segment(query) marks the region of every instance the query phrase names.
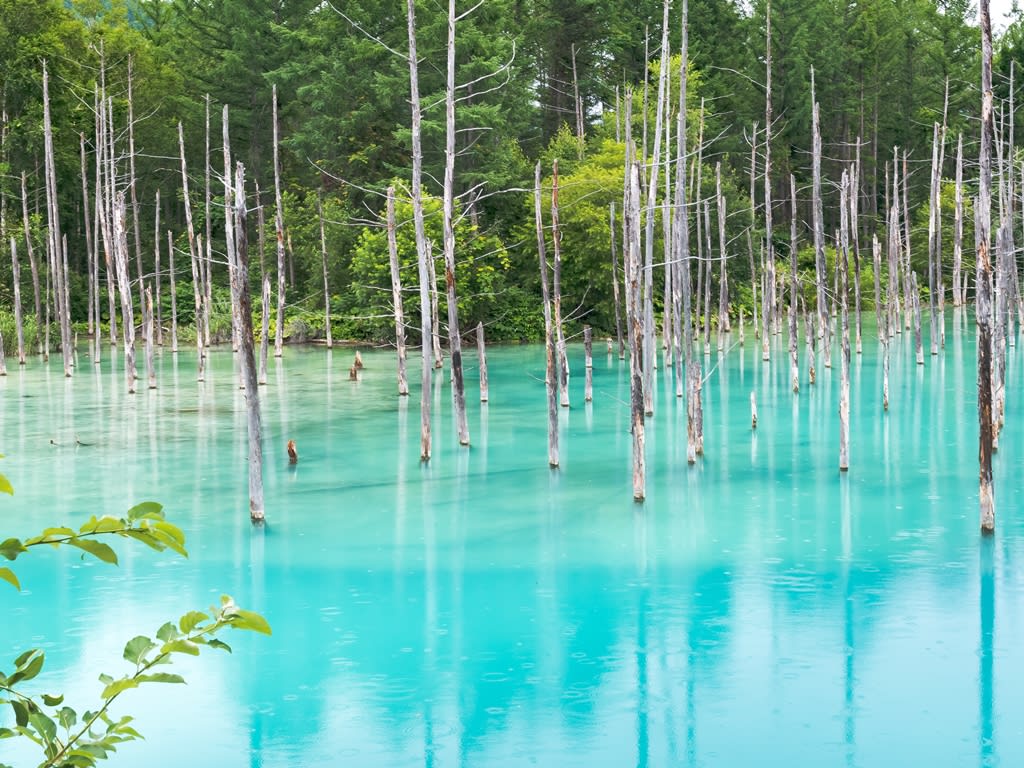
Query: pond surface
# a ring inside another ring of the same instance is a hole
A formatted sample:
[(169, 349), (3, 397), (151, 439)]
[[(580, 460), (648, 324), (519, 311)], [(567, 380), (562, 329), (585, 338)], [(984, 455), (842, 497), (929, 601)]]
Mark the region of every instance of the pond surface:
[[(1010, 349), (1007, 423), (996, 459), (997, 534), (988, 540), (978, 534), (974, 331), (947, 313), (945, 350), (918, 367), (905, 335), (894, 342), (890, 411), (882, 414), (880, 357), (871, 330), (853, 364), (851, 470), (838, 473), (838, 359), (809, 387), (801, 342), (801, 393), (790, 393), (784, 335), (766, 365), (750, 333), (721, 360), (705, 386), (706, 456), (687, 467), (685, 408), (661, 369), (655, 416), (648, 424), (648, 499), (640, 506), (631, 499), (627, 364), (598, 350), (594, 367), (594, 402), (583, 404), (583, 346), (572, 345), (571, 408), (561, 412), (562, 468), (548, 470), (542, 347), (503, 347), (489, 350), (490, 404), (479, 406), (475, 356), (466, 359), (472, 448), (457, 447), (445, 372), (435, 374), (434, 458), (420, 465), (418, 367), (411, 398), (396, 397), (393, 351), (366, 351), (361, 382), (347, 380), (352, 350), (287, 349), (263, 389), (268, 526), (255, 531), (248, 522), (245, 413), (230, 350), (212, 354), (212, 381), (196, 384), (194, 351), (160, 355), (158, 390), (125, 396), (119, 363), (105, 346), (100, 367), (81, 355), (74, 380), (63, 379), (57, 357), (0, 379), (0, 450), (17, 495), (0, 500), (4, 535), (26, 535), (154, 498), (188, 535), (189, 560), (118, 543), (118, 568), (63, 552), (40, 551), (17, 561), (22, 593), (0, 584), (0, 659), (40, 645), (48, 660), (35, 691), (64, 691), (79, 710), (95, 706), (100, 672), (122, 674), (124, 641), (227, 594), (270, 619), (273, 637), (228, 633), (235, 654), (207, 653), (179, 664), (188, 686), (156, 686), (126, 694), (113, 712), (134, 714), (146, 741), (124, 746), (112, 764), (208, 768), (345, 766), (787, 766), (1024, 765), (1024, 540), (1020, 347)], [(35, 766), (29, 751), (0, 740), (0, 762)], [(288, 469), (286, 440), (296, 439), (301, 462)], [(750, 430), (749, 393), (757, 391), (759, 426)]]

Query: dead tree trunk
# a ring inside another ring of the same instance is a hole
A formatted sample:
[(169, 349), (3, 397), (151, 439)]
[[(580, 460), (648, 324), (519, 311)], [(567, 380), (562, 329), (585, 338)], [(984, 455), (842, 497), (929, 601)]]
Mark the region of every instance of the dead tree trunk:
[(86, 163), (85, 136), (84, 131), (80, 136), (80, 158), (83, 199), (83, 212), (87, 259), (87, 271), (89, 278), (87, 282), (88, 298), (87, 321), (88, 334), (91, 338), (98, 334), (99, 320), (94, 314), (94, 297), (93, 290), (94, 286), (91, 278), (93, 270), (93, 260), (96, 256), (93, 246), (92, 232)]
[[(752, 125), (751, 144), (750, 177), (750, 220), (747, 232), (747, 240), (752, 292), (752, 323), (756, 339), (760, 335), (758, 315), (758, 274), (755, 266), (753, 240), (753, 234), (756, 224), (756, 160), (758, 125), (756, 121)], [(684, 113), (685, 111), (681, 106), (680, 108)]]
[[(398, 373), (398, 393), (401, 397), (409, 394), (406, 368), (406, 345), (400, 269), (397, 247), (395, 211), (395, 194), (394, 187), (388, 187), (387, 192), (386, 214), (387, 220), (387, 233), (395, 324)], [(325, 270), (325, 292), (326, 290), (326, 268)]]
[(797, 205), (795, 176), (790, 174), (792, 207), (791, 226), (790, 271), (789, 343), (791, 378), (791, 387), (794, 394), (798, 393), (799, 389), (798, 344), (798, 325), (797, 260), (798, 245), (797, 234)]
[(616, 337), (618, 346), (620, 360), (625, 358), (625, 345), (623, 337), (620, 304), (621, 306), (618, 275), (618, 262), (616, 248), (615, 204), (613, 200), (610, 204), (610, 222), (612, 269), (613, 297), (615, 316)]
[(992, 371), (992, 345), (991, 262), (989, 253), (991, 210), (991, 150), (993, 134), (992, 114), (993, 104), (992, 73), (992, 38), (989, 0), (980, 0), (980, 14), (982, 37), (982, 123), (980, 157), (978, 236), (976, 294), (978, 381), (979, 447), (979, 497), (981, 528), (983, 534), (994, 533), (995, 509), (992, 476), (992, 460), (993, 424), (991, 375)]
[(839, 280), (839, 297), (841, 320), (841, 351), (839, 422), (839, 468), (842, 473), (849, 470), (849, 443), (850, 379), (850, 363), (851, 359), (848, 296), (849, 223), (848, 216), (850, 182), (848, 174), (844, 171), (841, 183), (841, 215), (840, 246), (837, 253), (837, 269)]
[(72, 372), (73, 358), (69, 308), (67, 302), (67, 294), (64, 287), (68, 277), (62, 264), (62, 245), (51, 118), (49, 99), (47, 66), (44, 60), (43, 65), (44, 148), (44, 172), (46, 179), (47, 216), (49, 237), (48, 241), (54, 280), (55, 309), (60, 328), (62, 356), (65, 376), (70, 377)]
[(431, 454), (431, 394), (432, 384), (430, 359), (434, 327), (432, 323), (431, 288), (433, 276), (430, 266), (432, 259), (425, 233), (421, 187), (422, 177), (421, 110), (418, 80), (418, 65), (415, 24), (415, 0), (407, 0), (408, 65), (410, 70), (412, 171), (411, 190), (418, 269), (421, 327), (421, 461), (429, 461)]
[[(229, 275), (236, 271), (236, 252), (235, 223), (232, 213), (234, 208), (231, 157), (229, 131), (229, 112), (228, 105), (224, 104), (222, 111), (222, 134), (224, 170), (224, 204), (226, 209), (225, 220), (225, 249), (227, 256)], [(232, 351), (238, 353), (240, 344), (240, 329), (241, 323), (239, 302), (236, 293), (231, 291), (231, 339)], [(206, 252), (210, 253), (211, 245), (208, 240)]]
[(861, 166), (860, 161), (860, 147), (861, 137), (858, 135), (856, 143), (856, 152), (851, 181), (850, 208), (850, 236), (852, 243), (852, 253), (854, 269), (854, 292), (855, 336), (856, 351), (858, 355), (862, 354), (862, 328), (860, 275), (861, 277), (860, 255), (859, 199)]
[(773, 119), (772, 100), (771, 5), (769, 0), (766, 7), (766, 103), (764, 189), (765, 243), (765, 294), (763, 298), (762, 319), (762, 359), (767, 362), (770, 357), (770, 341), (767, 337), (772, 330), (770, 321), (775, 309), (775, 279), (772, 210), (771, 177), (771, 135)]
[(633, 496), (635, 501), (642, 501), (645, 497), (645, 434), (643, 392), (643, 372), (642, 359), (644, 339), (643, 326), (643, 284), (639, 238), (640, 228), (640, 184), (637, 164), (632, 161), (628, 178), (627, 234), (628, 248), (625, 254), (627, 279), (627, 324), (630, 330), (630, 346), (631, 420), (633, 444)]
[(40, 282), (38, 265), (34, 253), (28, 210), (26, 183), (26, 174), (23, 170), (21, 177), (21, 192), (24, 232), (32, 279), (36, 322), (37, 353), (42, 353), (42, 332), (44, 325), (40, 288)]
[(592, 341), (592, 330), (590, 326), (585, 326), (584, 331), (585, 371), (585, 402), (590, 402), (594, 399), (592, 390), (593, 382)]
[(445, 279), (447, 291), (448, 330), (452, 378), (454, 408), (457, 432), (460, 445), (468, 446), (470, 442), (465, 403), (460, 331), (456, 290), (456, 266), (454, 224), (455, 109), (455, 35), (456, 23), (455, 0), (448, 0), (447, 77), (445, 107), (446, 121), (445, 166), (443, 196), (443, 227), (445, 266)]
[[(542, 213), (541, 165), (538, 160), (535, 170), (535, 190), (534, 197), (535, 221), (538, 247), (545, 331), (546, 369), (545, 379), (548, 410), (548, 450), (550, 467), (559, 467), (559, 441), (557, 403), (558, 382), (557, 363), (557, 351), (554, 334), (551, 304), (548, 285), (548, 271)], [(629, 278), (628, 272), (624, 277)], [(624, 252), (624, 259), (628, 258)]]
[(273, 150), (275, 201), (275, 218), (277, 265), (277, 309), (275, 343), (275, 357), (282, 357), (283, 353), (285, 298), (285, 243), (283, 210), (280, 176), (278, 109), (276, 83), (272, 88), (273, 114)]
[(940, 198), (939, 191), (941, 176), (941, 169), (939, 157), (940, 133), (939, 125), (935, 122), (933, 129), (932, 167), (930, 180), (928, 262), (928, 274), (930, 321), (930, 353), (933, 357), (938, 354), (939, 339), (938, 318), (936, 298), (939, 251), (939, 242), (941, 237), (940, 224)]
[(157, 388), (157, 383), (153, 357), (154, 337), (154, 331), (153, 327), (154, 323), (153, 303), (152, 290), (147, 286), (145, 290), (144, 319), (144, 335), (148, 388), (152, 390)]
[(177, 303), (176, 286), (176, 278), (174, 262), (174, 251), (172, 235), (170, 230), (167, 230), (168, 259), (169, 263), (168, 267), (171, 299), (171, 349), (172, 353), (178, 353)]
[(721, 184), (721, 162), (717, 162), (716, 167), (716, 188), (718, 223), (720, 265), (719, 274), (718, 346), (719, 351), (724, 350), (724, 334), (729, 333), (731, 329), (728, 308), (729, 301), (727, 271), (726, 210), (726, 203)]
[(144, 291), (144, 277), (142, 259), (141, 232), (139, 214), (139, 208), (136, 185), (134, 127), (133, 88), (133, 57), (129, 54), (127, 66), (127, 88), (129, 159), (129, 190), (133, 221), (133, 234), (137, 277), (139, 284), (140, 313), (146, 318), (146, 299)]
[(482, 403), (488, 402), (489, 394), (484, 329), (482, 322), (478, 322), (476, 330), (476, 334), (478, 353), (480, 398)]
[(160, 193), (159, 188), (156, 192), (155, 205), (154, 250), (155, 307), (156, 337), (157, 345), (163, 347), (162, 313), (161, 298), (160, 217)]
[(814, 233), (816, 290), (817, 294), (817, 315), (818, 321), (817, 338), (822, 340), (825, 367), (831, 367), (831, 352), (830, 323), (826, 296), (827, 264), (825, 254), (824, 227), (822, 200), (821, 178), (822, 142), (820, 130), (820, 108), (814, 96), (814, 74), (812, 69), (811, 77), (812, 83), (812, 192), (812, 224)]
[(953, 294), (952, 298), (954, 307), (963, 305), (962, 274), (963, 222), (964, 209), (963, 194), (963, 138), (961, 133), (958, 137), (956, 166), (955, 189), (954, 239), (953, 248), (953, 274), (952, 278), (953, 286)]
[(195, 324), (198, 365), (197, 381), (205, 381), (205, 360), (202, 283), (200, 279), (198, 262), (200, 258), (193, 222), (189, 191), (182, 125), (179, 121), (178, 128), (184, 204), (192, 273), (195, 304)]
[[(202, 296), (204, 345), (208, 348), (211, 344), (212, 268), (213, 270), (212, 251), (211, 183), (211, 173), (210, 106), (212, 101), (208, 92), (205, 96), (205, 115), (204, 192), (204, 235), (205, 251), (201, 246), (197, 255), (200, 296)], [(225, 174), (226, 178), (225, 183), (230, 184), (230, 167)], [(225, 219), (230, 218), (230, 212), (225, 212)]]
[(135, 360), (135, 331), (130, 280), (128, 273), (128, 248), (126, 226), (126, 210), (123, 192), (118, 192), (114, 202), (114, 232), (116, 267), (122, 314), (122, 326), (125, 356), (125, 368), (127, 384), (129, 394), (134, 394), (137, 375)]
[(561, 309), (561, 242), (559, 222), (559, 206), (558, 202), (559, 192), (558, 158), (553, 160), (552, 175), (551, 211), (553, 258), (553, 289), (554, 329), (556, 334), (559, 390), (560, 394), (560, 403), (562, 407), (569, 407), (568, 381), (569, 373)]
[(333, 347), (330, 307), (330, 293), (328, 277), (328, 265), (325, 229), (322, 200), (318, 194), (318, 212), (320, 228), (320, 234), (324, 290), (324, 304), (326, 345), (329, 350)]
[(433, 358), (433, 369), (443, 369), (443, 355), (440, 337), (439, 302), (439, 291), (437, 283), (435, 260), (432, 253), (433, 242), (427, 239), (426, 243), (427, 265), (429, 276), (430, 304), (432, 335), (431, 341)]
[(262, 279), (261, 328), (261, 335), (259, 359), (258, 385), (265, 385), (267, 381), (267, 374), (269, 347), (270, 321), (270, 310), (271, 287), (269, 277), (264, 274)]
[(262, 432), (259, 394), (255, 359), (251, 304), (248, 287), (248, 253), (246, 219), (246, 202), (244, 184), (244, 167), (238, 162), (235, 177), (236, 181), (234, 193), (235, 245), (234, 279), (232, 285), (240, 315), (240, 361), (245, 389), (247, 413), (249, 453), (249, 501), (250, 519), (255, 524), (261, 524), (265, 518), (263, 483)]
[(18, 359), (19, 365), (26, 365), (26, 360), (24, 342), (22, 307), (20, 291), (20, 268), (17, 254), (15, 237), (11, 235), (10, 240), (10, 248), (11, 252), (14, 307)]

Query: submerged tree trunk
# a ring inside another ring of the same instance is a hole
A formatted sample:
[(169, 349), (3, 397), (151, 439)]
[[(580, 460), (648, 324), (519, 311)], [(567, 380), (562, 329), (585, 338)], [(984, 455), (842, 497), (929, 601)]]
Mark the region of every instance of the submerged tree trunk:
[(584, 398), (585, 402), (591, 402), (593, 399), (592, 383), (593, 375), (592, 348), (592, 330), (590, 326), (585, 326), (584, 331), (585, 371), (585, 393)]
[(171, 335), (172, 345), (171, 349), (172, 353), (178, 353), (177, 312), (177, 306), (176, 283), (174, 261), (174, 249), (171, 231), (167, 229), (167, 236), (169, 267), (169, 276), (171, 299)]
[(415, 0), (407, 0), (408, 63), (410, 71), (411, 138), (412, 158), (411, 191), (418, 270), (421, 328), (421, 461), (429, 461), (431, 454), (431, 396), (432, 384), (430, 358), (434, 328), (432, 322), (431, 295), (432, 273), (430, 269), (431, 255), (425, 232), (421, 186), (422, 178), (421, 110), (418, 80), (418, 65), (415, 24)]
[(14, 307), (15, 323), (17, 342), (18, 365), (26, 365), (26, 360), (24, 342), (22, 307), (20, 292), (20, 268), (17, 253), (15, 236), (11, 235), (10, 240), (10, 246), (12, 265), (12, 272)]
[(483, 323), (479, 321), (476, 330), (476, 334), (478, 353), (479, 375), (480, 399), (482, 403), (488, 402), (489, 396), (488, 378), (485, 343), (484, 330)]
[(559, 446), (557, 390), (557, 351), (554, 334), (551, 303), (548, 285), (548, 268), (546, 258), (546, 247), (542, 211), (541, 164), (538, 160), (535, 170), (534, 207), (540, 270), (545, 333), (546, 366), (545, 381), (547, 397), (548, 423), (548, 445), (549, 467), (559, 467)]
[[(324, 218), (322, 200), (318, 194), (318, 211), (320, 230), (321, 251), (323, 272), (324, 292), (325, 330), (327, 348), (331, 349), (333, 345), (330, 308), (330, 292), (328, 278), (328, 265)], [(402, 362), (404, 366), (404, 339), (403, 337)]]
[(625, 353), (625, 345), (623, 337), (621, 315), (621, 305), (618, 275), (618, 262), (616, 248), (615, 204), (613, 200), (610, 204), (610, 222), (612, 269), (613, 297), (615, 316), (615, 325), (619, 359), (624, 359)]
[(254, 341), (251, 304), (248, 287), (248, 247), (246, 221), (246, 202), (244, 184), (244, 168), (239, 162), (236, 167), (234, 196), (235, 238), (235, 257), (232, 286), (240, 316), (240, 362), (245, 390), (248, 430), (249, 456), (249, 508), (251, 521), (255, 524), (263, 523), (265, 516), (263, 482), (262, 429), (257, 374), (254, 352)]
[(640, 185), (638, 167), (633, 161), (627, 179), (629, 186), (627, 211), (628, 247), (625, 256), (627, 263), (627, 323), (630, 339), (630, 392), (633, 459), (633, 496), (635, 501), (642, 501), (646, 496), (645, 443), (645, 433), (643, 391), (643, 371), (642, 358), (644, 345), (643, 320), (643, 284), (639, 236), (640, 228)]
[(847, 213), (850, 190), (849, 175), (844, 171), (841, 183), (841, 227), (839, 248), (837, 252), (837, 269), (839, 281), (839, 299), (841, 319), (841, 361), (839, 417), (839, 468), (842, 473), (849, 469), (849, 448), (850, 372), (850, 363), (851, 359), (848, 296), (849, 222)]
[(202, 287), (200, 279), (198, 261), (199, 257), (192, 215), (189, 191), (182, 125), (179, 121), (178, 128), (184, 205), (191, 262), (195, 304), (195, 322), (198, 368), (198, 381), (205, 381), (205, 361)]
[(153, 300), (151, 288), (147, 286), (145, 290), (144, 319), (144, 332), (146, 363), (148, 386), (149, 389), (157, 389), (157, 384), (153, 357), (154, 335), (154, 328)]
[(790, 174), (792, 207), (791, 228), (790, 271), (789, 342), (791, 377), (791, 388), (794, 394), (799, 392), (798, 341), (798, 329), (797, 258), (798, 245), (797, 236), (797, 205), (795, 176)]
[(963, 191), (963, 138), (961, 133), (958, 137), (957, 150), (955, 186), (955, 206), (953, 256), (952, 296), (953, 306), (958, 308), (963, 302), (962, 275), (963, 223), (964, 210)]
[(258, 385), (265, 385), (267, 381), (267, 370), (268, 366), (271, 300), (271, 286), (269, 277), (264, 273), (262, 281), (261, 306), (261, 334), (259, 360)]
[(470, 442), (466, 411), (459, 321), (456, 288), (456, 265), (454, 223), (455, 109), (455, 35), (456, 23), (455, 0), (448, 0), (447, 76), (445, 108), (446, 122), (445, 167), (443, 197), (443, 229), (449, 338), (454, 408), (457, 432), (460, 445), (468, 446)]
[(49, 237), (48, 241), (54, 280), (55, 308), (60, 329), (62, 357), (65, 377), (70, 377), (72, 373), (73, 361), (70, 314), (65, 287), (68, 276), (63, 265), (63, 241), (61, 235), (57, 185), (48, 86), (48, 73), (44, 59), (43, 66), (44, 150), (44, 174), (46, 178), (47, 217)]
[(559, 224), (559, 184), (558, 161), (556, 157), (553, 161), (552, 176), (551, 209), (553, 260), (553, 292), (554, 326), (556, 341), (560, 403), (562, 407), (569, 407), (568, 381), (569, 373), (561, 309), (561, 236)]
[(982, 124), (979, 162), (980, 170), (978, 208), (978, 238), (976, 282), (976, 310), (978, 334), (977, 349), (978, 373), (979, 459), (979, 498), (981, 529), (983, 534), (994, 533), (995, 511), (992, 471), (993, 416), (992, 407), (992, 344), (991, 261), (989, 252), (991, 211), (991, 150), (993, 135), (992, 38), (989, 0), (980, 0), (980, 12), (982, 39)]
[(126, 226), (126, 210), (123, 192), (118, 192), (114, 202), (114, 237), (117, 277), (120, 295), (122, 318), (122, 326), (125, 356), (125, 370), (128, 393), (134, 395), (137, 376), (135, 361), (135, 330), (130, 282), (128, 274), (128, 248)]

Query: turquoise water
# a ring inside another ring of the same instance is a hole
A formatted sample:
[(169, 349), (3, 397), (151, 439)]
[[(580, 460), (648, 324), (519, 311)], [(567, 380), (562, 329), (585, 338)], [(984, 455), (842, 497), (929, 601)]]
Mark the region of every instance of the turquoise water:
[[(489, 349), (490, 404), (477, 403), (475, 358), (466, 356), (472, 448), (458, 448), (447, 387), (435, 396), (434, 459), (419, 464), (419, 397), (397, 398), (393, 352), (366, 350), (362, 381), (347, 381), (352, 350), (287, 349), (263, 389), (268, 527), (252, 530), (247, 514), (245, 413), (230, 351), (214, 352), (211, 382), (196, 384), (193, 352), (159, 357), (159, 390), (129, 396), (106, 348), (101, 367), (80, 356), (78, 376), (66, 382), (55, 359), (0, 378), (0, 450), (17, 495), (0, 500), (4, 535), (22, 535), (156, 498), (188, 535), (189, 560), (119, 544), (120, 567), (46, 550), (17, 561), (23, 593), (0, 584), (0, 659), (39, 645), (49, 658), (36, 690), (63, 690), (80, 709), (95, 705), (99, 672), (121, 673), (124, 641), (228, 593), (270, 619), (274, 636), (227, 635), (235, 654), (209, 654), (181, 663), (188, 686), (156, 686), (127, 694), (114, 711), (133, 714), (147, 741), (124, 746), (113, 764), (210, 768), (253, 766), (862, 766), (1023, 765), (1024, 522), (1017, 508), (1022, 489), (1021, 354), (1010, 349), (1007, 423), (996, 459), (997, 534), (986, 541), (978, 536), (974, 334), (946, 315), (947, 349), (920, 368), (904, 338), (894, 343), (889, 414), (881, 411), (881, 364), (870, 331), (853, 363), (851, 470), (838, 473), (838, 361), (809, 388), (801, 343), (801, 394), (790, 393), (784, 335), (766, 366), (750, 334), (723, 359), (705, 387), (706, 457), (687, 468), (685, 409), (661, 370), (655, 417), (648, 425), (648, 501), (632, 502), (627, 365), (601, 352), (595, 356), (593, 404), (583, 404), (583, 346), (572, 346), (571, 409), (561, 411), (562, 469), (547, 469), (543, 349), (534, 346)], [(25, 750), (0, 740), (0, 762), (34, 766)], [(758, 392), (759, 428), (750, 430), (749, 391)], [(301, 463), (288, 469), (286, 440), (296, 439)]]

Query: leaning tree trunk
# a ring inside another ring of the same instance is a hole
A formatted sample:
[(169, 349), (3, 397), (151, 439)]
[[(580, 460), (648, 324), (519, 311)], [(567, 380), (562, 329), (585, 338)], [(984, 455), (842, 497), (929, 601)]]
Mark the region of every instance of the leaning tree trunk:
[(992, 471), (993, 416), (992, 404), (992, 309), (991, 288), (992, 268), (989, 250), (991, 211), (991, 150), (993, 137), (992, 38), (989, 0), (980, 0), (980, 13), (982, 37), (982, 119), (978, 208), (978, 243), (976, 269), (976, 295), (978, 383), (979, 447), (979, 502), (982, 534), (994, 533), (995, 511)]
[(244, 168), (239, 162), (236, 167), (234, 197), (235, 236), (236, 240), (232, 287), (239, 310), (240, 320), (240, 360), (245, 390), (247, 413), (249, 453), (249, 507), (251, 522), (261, 524), (265, 518), (263, 483), (262, 433), (260, 405), (254, 347), (251, 304), (248, 286), (248, 252), (246, 222), (246, 202), (244, 184)]
[[(397, 249), (395, 207), (395, 191), (393, 186), (388, 186), (387, 191), (386, 214), (387, 233), (395, 325), (398, 373), (398, 393), (401, 397), (409, 394), (406, 367), (406, 345), (399, 258)], [(327, 274), (325, 269), (325, 292)]]
[(548, 410), (548, 445), (549, 467), (559, 467), (558, 395), (557, 350), (553, 328), (552, 310), (548, 284), (548, 268), (546, 258), (546, 248), (542, 212), (541, 165), (538, 160), (535, 171), (534, 207), (540, 271), (545, 332), (546, 368), (545, 380)]

